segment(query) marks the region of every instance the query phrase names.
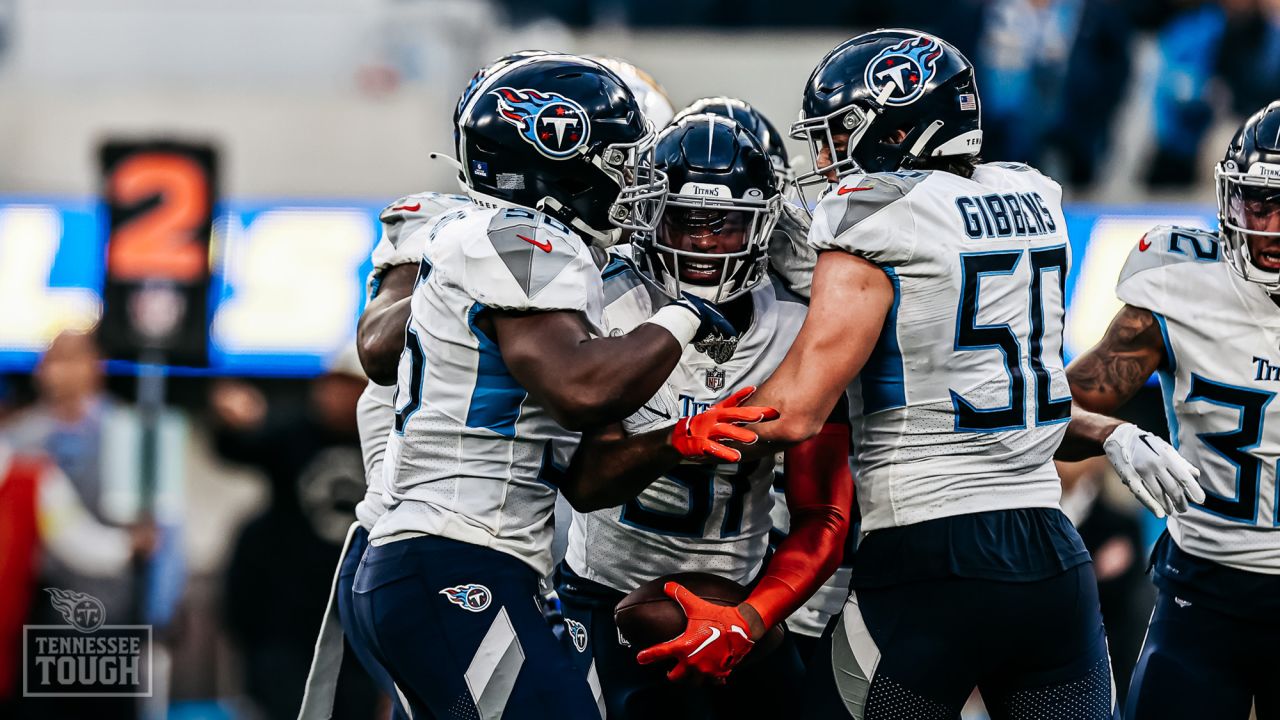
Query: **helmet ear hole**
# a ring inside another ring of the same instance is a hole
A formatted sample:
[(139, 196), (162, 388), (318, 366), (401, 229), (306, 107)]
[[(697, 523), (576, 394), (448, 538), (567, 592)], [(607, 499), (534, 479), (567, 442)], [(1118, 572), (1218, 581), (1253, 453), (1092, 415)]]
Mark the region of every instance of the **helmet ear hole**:
[(592, 189), (589, 183), (580, 178), (572, 177), (562, 177), (556, 181), (555, 186), (562, 192), (571, 197), (577, 197), (587, 192)]

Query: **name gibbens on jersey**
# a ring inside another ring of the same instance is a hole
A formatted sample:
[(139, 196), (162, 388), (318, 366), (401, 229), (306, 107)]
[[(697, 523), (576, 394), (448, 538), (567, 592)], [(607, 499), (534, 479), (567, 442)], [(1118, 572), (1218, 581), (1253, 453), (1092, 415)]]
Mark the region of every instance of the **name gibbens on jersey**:
[(390, 505), (371, 531), (372, 544), (428, 534), (491, 548), (521, 558), (541, 575), (550, 574), (555, 477), (578, 442), (578, 434), (565, 430), (511, 377), (493, 339), (486, 335), (476, 320), (486, 308), (521, 311), (570, 311), (582, 313), (592, 332), (601, 335), (602, 279), (586, 244), (565, 225), (543, 214), (522, 208), (488, 209), (471, 204), (441, 216), (427, 229), (424, 257), (412, 297), (405, 352), (400, 361), (394, 422), (385, 453), (384, 492)]
[(894, 300), (880, 337), (862, 372), (848, 388), (853, 435), (855, 479), (864, 532), (981, 511), (1058, 506), (1061, 485), (1052, 460), (1069, 420), (1071, 401), (1062, 358), (1065, 281), (1071, 261), (1058, 184), (1022, 164), (991, 163), (978, 166), (971, 179), (940, 171), (908, 171), (847, 177), (819, 200), (809, 240), (817, 251), (836, 249), (860, 256), (880, 266), (893, 282)]
[[(366, 285), (366, 303), (376, 297), (383, 275), (392, 268), (404, 264), (418, 265), (422, 258), (426, 234), (417, 232), (441, 214), (460, 207), (470, 201), (464, 196), (425, 192), (404, 197), (385, 207), (379, 215), (384, 230), (371, 256), (373, 267)], [(382, 492), (382, 468), (384, 451), (394, 423), (394, 406), (395, 386), (382, 386), (370, 381), (357, 402), (356, 415), (366, 481), (366, 495), (355, 507), (356, 519), (365, 530), (370, 530), (377, 519), (387, 508)]]
[(1117, 295), (1126, 304), (1150, 310), (1158, 321), (1165, 343), (1166, 363), (1158, 370), (1172, 439), (1180, 454), (1202, 471), (1199, 480), (1207, 495), (1205, 503), (1168, 519), (1168, 532), (1176, 544), (1189, 554), (1241, 570), (1280, 575), (1280, 495), (1277, 491), (1277, 458), (1280, 453), (1280, 403), (1272, 403), (1280, 386), (1280, 310), (1260, 285), (1240, 279), (1223, 258), (1217, 234), (1202, 230), (1163, 226), (1149, 231), (1131, 252), (1117, 282)]
[[(627, 593), (645, 582), (668, 573), (691, 571), (709, 572), (744, 584), (751, 581), (762, 565), (768, 542), (774, 462), (772, 458), (740, 464), (682, 464), (647, 487), (639, 496), (621, 506), (572, 516), (566, 560), (570, 568), (582, 577)], [(724, 348), (695, 343), (686, 347), (681, 360), (661, 392), (623, 425), (633, 433), (670, 425), (676, 418), (699, 413), (743, 386), (761, 384), (781, 362), (802, 325), (807, 306), (768, 277), (750, 291), (754, 312), (750, 328), (741, 336), (732, 356), (718, 362), (707, 354), (719, 354)], [(646, 282), (629, 262), (616, 256), (602, 273), (606, 298), (605, 322), (611, 333), (622, 334), (642, 323), (657, 309)]]

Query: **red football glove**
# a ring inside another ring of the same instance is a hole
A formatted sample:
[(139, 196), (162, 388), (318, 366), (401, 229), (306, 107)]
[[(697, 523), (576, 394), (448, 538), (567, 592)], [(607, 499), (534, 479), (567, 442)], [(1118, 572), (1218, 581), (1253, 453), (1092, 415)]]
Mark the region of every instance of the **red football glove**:
[(671, 436), (672, 446), (685, 458), (702, 458), (711, 457), (730, 463), (741, 461), (741, 453), (722, 444), (718, 441), (728, 440), (748, 444), (754, 443), (758, 437), (754, 432), (739, 426), (738, 423), (753, 423), (777, 419), (779, 415), (777, 410), (767, 407), (739, 406), (757, 389), (753, 386), (747, 386), (737, 391), (727, 398), (696, 415), (680, 419), (673, 428)]
[(637, 662), (643, 665), (667, 659), (675, 659), (677, 665), (666, 675), (671, 681), (678, 681), (687, 677), (707, 676), (720, 683), (724, 682), (733, 668), (750, 650), (754, 644), (749, 635), (748, 624), (736, 607), (718, 605), (704, 600), (676, 582), (666, 582), (664, 592), (681, 606), (687, 618), (685, 633), (672, 640), (641, 651), (637, 656)]

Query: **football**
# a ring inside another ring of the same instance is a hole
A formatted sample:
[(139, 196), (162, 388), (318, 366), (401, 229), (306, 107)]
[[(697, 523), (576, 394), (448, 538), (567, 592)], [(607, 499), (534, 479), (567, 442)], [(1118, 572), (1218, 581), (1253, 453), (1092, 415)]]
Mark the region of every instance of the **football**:
[[(630, 593), (616, 605), (614, 615), (621, 637), (627, 641), (635, 652), (675, 638), (685, 630), (686, 618), (680, 605), (663, 592), (664, 584), (673, 580), (707, 601), (726, 606), (737, 605), (750, 594), (747, 588), (733, 581), (707, 573), (686, 572), (666, 575), (647, 582)], [(777, 648), (784, 638), (781, 625), (771, 628), (755, 645), (751, 652), (742, 662), (748, 662), (763, 657)]]

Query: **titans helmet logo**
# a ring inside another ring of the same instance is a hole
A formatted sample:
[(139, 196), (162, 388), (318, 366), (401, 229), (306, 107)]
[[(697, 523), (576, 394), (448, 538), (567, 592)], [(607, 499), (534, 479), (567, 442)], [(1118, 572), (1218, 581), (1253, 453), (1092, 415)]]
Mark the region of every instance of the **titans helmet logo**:
[(498, 110), (501, 117), (518, 129), (522, 138), (546, 157), (557, 160), (569, 158), (588, 142), (590, 127), (587, 113), (577, 102), (557, 93), (549, 92), (545, 93), (530, 89), (519, 90), (503, 87), (489, 92), (498, 98)]
[(874, 96), (879, 97), (887, 85), (893, 86), (884, 104), (892, 106), (907, 105), (917, 100), (923, 93), (928, 82), (935, 72), (935, 64), (942, 55), (943, 49), (935, 39), (924, 35), (906, 39), (881, 51), (866, 67), (864, 81)]

